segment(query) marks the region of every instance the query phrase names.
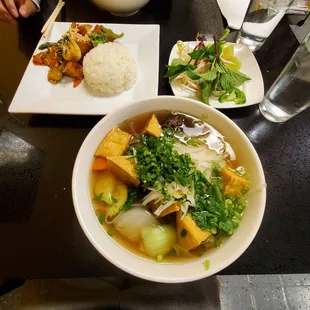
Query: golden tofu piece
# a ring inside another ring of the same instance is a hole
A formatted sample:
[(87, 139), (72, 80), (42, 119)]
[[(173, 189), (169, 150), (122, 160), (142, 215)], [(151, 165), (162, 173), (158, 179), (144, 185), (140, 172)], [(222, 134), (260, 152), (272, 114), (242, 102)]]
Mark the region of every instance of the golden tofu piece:
[(161, 125), (159, 123), (155, 115), (153, 114), (147, 124), (143, 131), (143, 133), (145, 133), (155, 137), (159, 137), (161, 135), (162, 131)]
[(127, 184), (133, 184), (134, 186), (138, 186), (140, 182), (140, 181), (137, 176), (137, 173), (134, 162), (131, 156), (110, 156), (112, 157), (107, 157), (108, 168), (114, 175)]
[(195, 248), (208, 238), (208, 237), (212, 235), (211, 231), (206, 230), (202, 230), (201, 227), (200, 229), (189, 213), (181, 220), (182, 216), (182, 211), (178, 211), (176, 220), (177, 228), (177, 240), (179, 245), (183, 248), (187, 250), (191, 250), (191, 249)]
[(131, 135), (127, 133), (116, 127), (117, 128), (113, 128), (103, 140), (99, 146), (95, 154), (95, 156), (105, 157), (112, 156), (118, 156), (122, 155), (127, 148), (129, 142), (131, 138)]
[(234, 197), (238, 197), (239, 194), (243, 192), (247, 189), (249, 185), (249, 181), (244, 177), (240, 176), (233, 171), (227, 167), (224, 167), (222, 171), (222, 175), (224, 183), (224, 194), (233, 196)]
[[(181, 208), (181, 207), (180, 203), (177, 202), (171, 205), (163, 211), (161, 213), (159, 216), (159, 217), (163, 217), (169, 214), (179, 211)], [(153, 205), (152, 207), (152, 211), (153, 213), (157, 210), (157, 206)]]

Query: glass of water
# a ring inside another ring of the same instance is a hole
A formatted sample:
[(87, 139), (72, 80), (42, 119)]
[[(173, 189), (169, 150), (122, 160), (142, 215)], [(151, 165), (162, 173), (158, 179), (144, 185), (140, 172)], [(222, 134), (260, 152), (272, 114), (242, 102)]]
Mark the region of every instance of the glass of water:
[(296, 115), (310, 106), (310, 33), (309, 33), (299, 47), (280, 75), (271, 87), (260, 104), (259, 107), (262, 114), (269, 120), (275, 122), (283, 122)]
[(288, 8), (293, 1), (294, 0), (251, 0), (241, 28), (238, 35), (237, 43), (242, 43), (248, 46), (252, 51), (256, 51), (261, 47), (280, 21), (285, 14)]

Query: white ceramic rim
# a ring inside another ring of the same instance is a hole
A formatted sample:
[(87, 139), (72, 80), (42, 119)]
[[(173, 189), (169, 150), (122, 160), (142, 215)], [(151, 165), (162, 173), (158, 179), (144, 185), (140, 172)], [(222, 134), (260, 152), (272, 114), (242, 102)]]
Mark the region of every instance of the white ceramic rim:
[[(189, 275), (183, 276), (181, 271), (190, 268), (197, 267), (196, 264), (201, 264), (207, 258), (181, 263), (158, 263), (139, 257), (118, 245), (112, 238), (102, 232), (100, 236), (95, 236), (98, 231), (100, 224), (95, 216), (89, 199), (89, 206), (85, 207), (79, 200), (78, 181), (81, 170), (83, 165), (81, 159), (85, 151), (92, 157), (94, 152), (85, 149), (93, 136), (98, 134), (103, 123), (110, 121), (117, 117), (117, 113), (121, 111), (130, 115), (126, 119), (141, 113), (154, 111), (154, 109), (135, 113), (138, 107), (146, 106), (154, 101), (159, 101), (169, 100), (175, 104), (176, 108), (166, 110), (175, 110), (190, 114), (177, 107), (181, 100), (190, 105), (195, 105), (207, 113), (212, 111), (219, 118), (229, 123), (237, 133), (248, 145), (254, 157), (256, 170), (260, 181), (265, 184), (265, 179), (263, 169), (259, 158), (253, 146), (241, 129), (237, 125), (221, 112), (198, 101), (190, 99), (171, 96), (158, 96), (158, 97), (146, 99), (121, 108), (110, 114), (98, 122), (85, 139), (78, 153), (74, 167), (72, 181), (72, 192), (74, 205), (78, 220), (85, 234), (93, 245), (106, 259), (119, 268), (135, 276), (152, 281), (166, 283), (178, 283), (189, 282), (205, 278), (217, 273), (231, 264), (246, 250), (253, 240), (257, 233), (261, 224), (264, 213), (266, 200), (266, 188), (260, 190), (261, 200), (261, 206), (256, 214), (250, 233), (244, 237), (244, 242), (233, 252), (231, 256), (216, 263), (217, 267), (211, 267), (207, 270), (202, 270)], [(109, 248), (103, 248), (99, 243), (104, 239), (108, 244)], [(91, 213), (94, 220), (87, 221)], [(157, 109), (160, 110), (165, 110), (164, 106)], [(86, 192), (90, 193), (88, 187)], [(131, 264), (137, 266), (132, 268)], [(125, 120), (123, 118), (119, 123)]]

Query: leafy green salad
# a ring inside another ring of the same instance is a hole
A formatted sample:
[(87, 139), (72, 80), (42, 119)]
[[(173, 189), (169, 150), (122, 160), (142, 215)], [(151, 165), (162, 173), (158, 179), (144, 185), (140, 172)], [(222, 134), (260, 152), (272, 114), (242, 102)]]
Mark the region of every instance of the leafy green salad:
[(216, 98), (221, 103), (232, 101), (238, 104), (242, 104), (246, 103), (246, 95), (239, 87), (252, 79), (239, 71), (242, 63), (239, 58), (234, 55), (234, 45), (226, 43), (225, 39), (230, 32), (227, 28), (223, 33), (220, 39), (213, 35), (214, 44), (207, 44), (205, 35), (198, 34), (196, 39), (197, 43), (193, 49), (187, 44), (181, 41), (177, 41), (178, 58), (173, 59), (170, 65), (167, 66), (167, 71), (164, 77), (169, 78), (170, 85), (173, 81), (175, 87), (179, 85), (182, 90), (184, 90), (195, 93), (204, 103), (209, 105), (210, 97)]

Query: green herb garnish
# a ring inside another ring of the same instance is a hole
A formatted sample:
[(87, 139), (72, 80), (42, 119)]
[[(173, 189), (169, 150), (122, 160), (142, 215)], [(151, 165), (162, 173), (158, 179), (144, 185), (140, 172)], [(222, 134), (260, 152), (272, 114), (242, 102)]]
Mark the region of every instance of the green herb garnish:
[(193, 70), (197, 68), (195, 65), (188, 64), (188, 63), (182, 60), (178, 59), (174, 59), (171, 64), (172, 65), (168, 65), (167, 68), (168, 69), (164, 77), (170, 78), (169, 79), (170, 84), (178, 75), (189, 70)]
[(47, 42), (42, 44), (38, 47), (40, 49), (38, 50), (43, 50), (53, 46), (57, 44), (58, 43)]
[(115, 231), (114, 230), (110, 228), (110, 230), (109, 228), (107, 232), (108, 234), (108, 235), (112, 237), (114, 235)]
[(102, 199), (103, 193), (101, 193), (99, 194), (92, 199), (95, 201), (102, 201)]
[(183, 186), (189, 186), (191, 183), (191, 175), (194, 165), (189, 154), (179, 154), (172, 148), (175, 141), (173, 134), (169, 129), (163, 129), (163, 136), (156, 138), (151, 136), (143, 135), (140, 139), (141, 145), (135, 147), (137, 162), (137, 168), (139, 177), (142, 181), (144, 188), (152, 187), (162, 191), (165, 196), (169, 200), (168, 194), (165, 190), (165, 185), (175, 182), (180, 184)]
[[(223, 47), (226, 42), (225, 40), (229, 33), (229, 29), (225, 29), (220, 39), (219, 40), (213, 35), (214, 43), (207, 46), (204, 43), (204, 36), (192, 52), (187, 54), (192, 58), (188, 63), (180, 59), (174, 59), (171, 64), (172, 65), (167, 66), (168, 69), (165, 76), (169, 78), (170, 83), (178, 76), (183, 73), (186, 73), (187, 77), (192, 80), (199, 80), (200, 91), (199, 92), (201, 100), (205, 103), (209, 105), (209, 99), (212, 93), (222, 93), (219, 99), (219, 102), (233, 101), (238, 104), (242, 104), (246, 102), (246, 97), (244, 93), (237, 88), (250, 79), (248, 76), (238, 71), (232, 69), (227, 66), (224, 60), (221, 56)], [(197, 62), (203, 60), (207, 63), (209, 63), (209, 69), (203, 73), (194, 72), (197, 67)], [(192, 64), (192, 60), (195, 60), (194, 65)]]
[(210, 261), (209, 260), (205, 260), (204, 265), (205, 270), (209, 270), (210, 265)]
[(100, 214), (98, 217), (98, 222), (99, 220), (100, 224), (104, 224), (103, 223), (105, 219), (105, 214)]
[(158, 255), (156, 260), (158, 261), (156, 262), (162, 262), (163, 260), (163, 255)]
[(186, 229), (182, 229), (181, 233), (180, 234), (182, 238), (185, 238), (187, 234), (188, 233)]
[(136, 200), (137, 194), (138, 193), (136, 188), (131, 187), (129, 188), (128, 189), (128, 195), (126, 203), (122, 206), (122, 211), (126, 211), (130, 210), (134, 201)]
[(118, 200), (114, 197), (112, 195), (111, 200), (113, 204), (116, 204)]
[[(213, 179), (211, 184), (200, 171), (195, 171), (195, 176), (194, 180), (195, 188), (195, 207), (190, 209), (193, 218), (199, 227), (202, 229), (210, 230), (213, 234), (222, 233), (227, 236), (231, 236), (238, 226), (242, 217), (246, 203), (244, 199), (231, 197), (227, 198), (221, 193), (222, 182), (219, 177)], [(212, 174), (216, 176), (219, 172), (219, 167), (214, 164)]]
[(216, 247), (218, 248), (222, 246), (222, 242), (218, 237), (215, 242)]

